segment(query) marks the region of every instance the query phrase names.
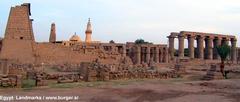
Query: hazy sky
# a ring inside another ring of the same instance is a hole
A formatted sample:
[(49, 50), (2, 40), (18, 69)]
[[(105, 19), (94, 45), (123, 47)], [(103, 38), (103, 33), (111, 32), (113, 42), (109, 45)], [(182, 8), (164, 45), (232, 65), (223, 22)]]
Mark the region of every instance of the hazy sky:
[[(121, 42), (134, 41), (139, 38), (142, 38), (148, 41), (156, 43), (167, 43), (167, 37), (172, 32), (178, 32), (183, 30), (188, 31), (194, 31), (216, 33), (231, 34), (236, 35), (239, 40), (240, 23), (240, 0), (0, 0), (0, 33), (2, 37), (4, 35), (7, 19), (9, 12), (11, 6), (18, 5), (25, 2), (31, 3), (32, 18), (34, 19), (33, 26), (35, 37), (37, 41), (48, 41), (50, 30), (50, 26), (52, 22), (56, 22), (57, 32), (57, 40), (68, 40), (76, 31), (83, 41), (85, 38), (85, 32), (87, 21), (89, 17), (92, 19), (93, 31), (92, 39), (106, 42), (113, 40), (116, 42)], [(239, 41), (238, 46), (240, 45)]]

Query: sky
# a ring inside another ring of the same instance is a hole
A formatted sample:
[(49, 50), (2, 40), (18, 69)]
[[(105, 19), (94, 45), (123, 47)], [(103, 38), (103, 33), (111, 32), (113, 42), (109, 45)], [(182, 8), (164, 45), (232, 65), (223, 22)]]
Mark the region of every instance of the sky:
[[(112, 40), (119, 43), (130, 42), (140, 38), (144, 39), (144, 40), (158, 44), (167, 44), (168, 42), (167, 36), (172, 32), (187, 31), (205, 32), (212, 33), (217, 33), (235, 35), (239, 40), (240, 22), (240, 0), (0, 0), (0, 36), (3, 37), (5, 32), (6, 25), (9, 12), (11, 6), (19, 5), (23, 3), (31, 3), (31, 18), (34, 18), (33, 27), (35, 38), (38, 42), (48, 41), (50, 32), (50, 26), (53, 21), (56, 25), (57, 35), (57, 40), (67, 40), (76, 32), (81, 38), (83, 41), (85, 38), (85, 31), (88, 19), (91, 18), (93, 29), (92, 38), (97, 41), (108, 42)], [(240, 40), (237, 45), (240, 46)]]

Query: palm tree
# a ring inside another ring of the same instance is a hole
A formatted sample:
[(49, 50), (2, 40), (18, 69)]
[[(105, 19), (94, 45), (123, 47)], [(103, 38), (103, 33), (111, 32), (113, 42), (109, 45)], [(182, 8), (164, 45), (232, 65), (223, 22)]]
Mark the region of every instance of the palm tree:
[(224, 78), (227, 79), (227, 73), (224, 71), (225, 63), (224, 63), (228, 56), (229, 56), (230, 52), (230, 46), (226, 44), (224, 44), (220, 46), (217, 46), (217, 51), (221, 59), (221, 61), (220, 70)]

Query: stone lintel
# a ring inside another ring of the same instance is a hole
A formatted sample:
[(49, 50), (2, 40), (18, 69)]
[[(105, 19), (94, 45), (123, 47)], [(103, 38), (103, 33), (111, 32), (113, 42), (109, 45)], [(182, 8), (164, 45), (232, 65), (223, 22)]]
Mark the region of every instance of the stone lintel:
[(223, 34), (219, 34), (209, 33), (197, 32), (185, 31), (181, 31), (180, 33), (185, 36), (189, 35), (198, 36), (196, 35), (205, 36), (209, 36), (218, 37), (222, 37), (235, 38), (235, 36)]

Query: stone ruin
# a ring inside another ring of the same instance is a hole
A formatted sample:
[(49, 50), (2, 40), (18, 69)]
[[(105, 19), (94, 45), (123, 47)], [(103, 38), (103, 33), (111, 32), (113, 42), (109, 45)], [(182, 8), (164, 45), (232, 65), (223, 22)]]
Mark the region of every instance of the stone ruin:
[(13, 64), (16, 62), (11, 60), (11, 61), (4, 59), (6, 60), (0, 60), (0, 69), (3, 69), (3, 74), (0, 74), (0, 86), (5, 87), (19, 87), (17, 88), (21, 87), (22, 83), (22, 81), (25, 77), (26, 78), (27, 73), (26, 73), (28, 69), (32, 67), (33, 66), (29, 66), (25, 64)]
[[(218, 60), (219, 58), (216, 53), (216, 45), (227, 44), (231, 40), (231, 57), (232, 61), (236, 61), (236, 58), (240, 58), (237, 53), (236, 48), (236, 42), (237, 40), (235, 36), (231, 36), (220, 34), (213, 34), (197, 32), (192, 32), (182, 31), (179, 33), (172, 33), (169, 37), (169, 45), (165, 44), (156, 44), (148, 43), (138, 44), (133, 42), (121, 43), (102, 43), (98, 41), (92, 41), (92, 26), (90, 20), (88, 21), (87, 25), (85, 41), (82, 41), (80, 37), (76, 33), (67, 41), (56, 41), (56, 23), (51, 23), (49, 42), (36, 42), (34, 36), (32, 25), (33, 19), (31, 19), (31, 8), (29, 3), (25, 3), (11, 8), (4, 38), (0, 40), (0, 86), (9, 86), (20, 87), (22, 79), (31, 79), (36, 80), (36, 86), (42, 86), (47, 85), (47, 80), (54, 80), (58, 83), (64, 83), (84, 81), (103, 81), (112, 80), (144, 78), (155, 78), (159, 79), (166, 78), (172, 78), (178, 76), (179, 72), (184, 74), (185, 68), (182, 63), (193, 61), (190, 59), (196, 59), (207, 60)], [(188, 58), (184, 55), (184, 39), (188, 38), (188, 51), (189, 49)], [(178, 57), (175, 55), (174, 40), (177, 37), (179, 41), (179, 48), (177, 52)], [(195, 51), (194, 44), (194, 40), (197, 40), (197, 51)], [(55, 72), (47, 71), (51, 69), (56, 71)], [(175, 57), (177, 57), (180, 63), (177, 62)], [(204, 49), (203, 41), (205, 41), (205, 47)], [(172, 69), (169, 67), (176, 67)]]
[(84, 80), (87, 81), (99, 81), (114, 80), (133, 79), (142, 79), (147, 78), (151, 79), (156, 78), (160, 79), (165, 78), (171, 78), (176, 77), (177, 74), (176, 74), (175, 70), (158, 70), (155, 66), (149, 67), (148, 66), (144, 64), (140, 65), (129, 65), (124, 63), (107, 65), (106, 64), (102, 64), (97, 61), (92, 62), (82, 63), (81, 71), (81, 75), (83, 75)]
[[(178, 40), (178, 50), (177, 55), (178, 53), (178, 58), (182, 58), (187, 57), (190, 59), (212, 60), (220, 60), (220, 57), (217, 52), (217, 46), (219, 46), (225, 44), (229, 45), (229, 42), (231, 42), (231, 53), (230, 57), (231, 61), (235, 63), (237, 60), (238, 53), (237, 50), (237, 46), (236, 48), (237, 41), (236, 37), (231, 35), (217, 34), (208, 33), (198, 32), (184, 31), (180, 31), (182, 32), (173, 32), (168, 36), (169, 42), (169, 51), (170, 59), (173, 60), (175, 59), (175, 54), (174, 56), (175, 51), (174, 44), (174, 39), (177, 38)], [(187, 46), (188, 52), (188, 56), (185, 56), (184, 45), (185, 42), (184, 39), (187, 39), (188, 47)], [(194, 46), (195, 40), (197, 45), (196, 49)]]

